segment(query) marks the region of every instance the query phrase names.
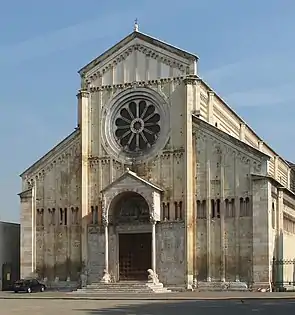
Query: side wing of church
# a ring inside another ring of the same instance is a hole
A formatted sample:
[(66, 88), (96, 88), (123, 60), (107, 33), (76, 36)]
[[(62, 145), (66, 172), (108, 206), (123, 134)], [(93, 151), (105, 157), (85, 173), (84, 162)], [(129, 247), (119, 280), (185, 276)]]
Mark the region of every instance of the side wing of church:
[[(77, 130), (22, 174), (21, 211), (21, 277), (27, 277), (33, 274), (48, 281), (78, 281), (82, 273), (88, 284), (100, 282), (104, 283), (128, 280), (144, 281), (154, 279), (166, 285), (190, 288), (197, 283), (207, 286), (213, 283), (240, 282), (259, 287), (269, 287), (277, 278), (278, 271), (273, 260), (294, 259), (295, 219), (294, 167), (278, 155), (199, 77), (197, 70), (198, 57), (135, 30), (121, 41), (80, 70), (81, 88), (78, 93), (78, 115)], [(279, 272), (283, 279), (293, 277), (291, 270), (282, 268)]]

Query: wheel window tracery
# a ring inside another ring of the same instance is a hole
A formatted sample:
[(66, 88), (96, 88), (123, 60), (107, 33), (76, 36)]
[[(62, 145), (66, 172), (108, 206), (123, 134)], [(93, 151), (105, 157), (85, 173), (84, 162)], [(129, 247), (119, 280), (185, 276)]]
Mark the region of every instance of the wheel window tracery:
[(153, 146), (158, 138), (161, 131), (160, 122), (160, 116), (155, 107), (151, 102), (143, 99), (133, 100), (126, 103), (119, 111), (115, 120), (115, 136), (116, 140), (125, 151), (134, 153), (146, 150)]

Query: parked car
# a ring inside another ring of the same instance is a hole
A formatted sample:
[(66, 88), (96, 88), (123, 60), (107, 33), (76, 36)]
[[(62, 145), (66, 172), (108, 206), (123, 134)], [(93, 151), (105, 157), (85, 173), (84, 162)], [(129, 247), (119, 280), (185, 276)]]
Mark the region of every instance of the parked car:
[(25, 292), (29, 293), (34, 292), (43, 292), (46, 290), (46, 286), (42, 283), (40, 282), (36, 279), (22, 279), (17, 281), (16, 281), (13, 286), (13, 289), (15, 293), (21, 292)]

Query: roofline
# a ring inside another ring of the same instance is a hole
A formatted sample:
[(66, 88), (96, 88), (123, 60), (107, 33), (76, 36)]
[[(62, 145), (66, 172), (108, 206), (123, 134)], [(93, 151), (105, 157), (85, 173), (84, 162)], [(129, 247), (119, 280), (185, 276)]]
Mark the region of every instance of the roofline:
[(136, 32), (139, 34), (145, 37), (145, 38), (149, 38), (154, 40), (170, 48), (175, 49), (180, 52), (181, 52), (187, 57), (190, 59), (195, 60), (199, 60), (199, 59), (198, 55), (195, 54), (181, 48), (178, 48), (180, 47), (168, 43), (164, 41), (150, 35), (142, 32)]
[(133, 32), (128, 34), (128, 35), (98, 56), (91, 61), (80, 69), (78, 72), (81, 76), (86, 72), (90, 70), (89, 68), (92, 68), (98, 64), (103, 60), (107, 58), (121, 48), (125, 42), (128, 42), (135, 38), (139, 38), (144, 40), (149, 39), (155, 41), (156, 43), (175, 50), (179, 52), (178, 56), (184, 57), (197, 61), (199, 60), (199, 57), (196, 55), (165, 42), (156, 38), (141, 32), (137, 31), (133, 31)]
[(28, 171), (36, 166), (42, 160), (49, 156), (55, 149), (61, 145), (66, 143), (72, 138), (78, 134), (80, 130), (77, 128), (65, 138), (58, 143), (49, 151), (44, 155), (40, 157), (37, 161), (23, 171), (19, 176), (19, 177), (23, 177), (24, 174), (28, 172)]
[(139, 176), (134, 172), (127, 168), (127, 170), (120, 176), (111, 183), (102, 189), (100, 192), (103, 193), (108, 190), (112, 187), (117, 183), (121, 181), (124, 177), (129, 175), (130, 176), (134, 178), (134, 179), (142, 182), (160, 192), (161, 192), (165, 191), (160, 187), (154, 184), (149, 181), (144, 179)]
[(267, 148), (277, 156), (288, 166), (290, 166), (290, 165), (287, 160), (286, 160), (283, 158), (275, 151), (252, 129), (247, 122), (243, 119), (229, 106), (227, 102), (212, 89), (207, 82), (205, 82), (202, 78), (198, 76), (198, 77), (203, 84), (207, 87), (210, 92), (213, 92), (220, 102), (222, 102), (237, 119), (240, 120), (241, 123), (245, 124), (248, 129), (257, 137), (259, 141), (262, 141)]
[(232, 139), (232, 140), (237, 141), (242, 145), (246, 146), (252, 150), (259, 155), (264, 157), (268, 159), (269, 161), (270, 157), (268, 154), (267, 154), (255, 148), (243, 141), (233, 136), (210, 124), (206, 121), (201, 119), (197, 116), (194, 114), (192, 114), (193, 117), (196, 121), (208, 126), (210, 128), (215, 132), (219, 132), (227, 136)]
[(19, 228), (20, 224), (21, 223), (14, 222), (4, 221), (0, 221), (0, 225), (3, 224), (5, 224), (13, 226), (18, 226)]
[(255, 178), (254, 179), (262, 180), (263, 179), (267, 179), (273, 183), (274, 183), (277, 188), (278, 189), (284, 191), (288, 193), (295, 199), (295, 193), (293, 191), (286, 187), (281, 184), (281, 183), (271, 176), (267, 175), (263, 175), (255, 174), (254, 173), (250, 175)]

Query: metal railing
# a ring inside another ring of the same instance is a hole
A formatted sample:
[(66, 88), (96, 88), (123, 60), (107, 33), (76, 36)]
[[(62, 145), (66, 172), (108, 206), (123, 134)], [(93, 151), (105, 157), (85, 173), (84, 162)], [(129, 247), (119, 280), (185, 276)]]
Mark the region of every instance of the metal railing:
[(273, 258), (272, 263), (272, 290), (275, 291), (280, 292), (291, 291), (295, 291), (295, 259), (283, 259)]

